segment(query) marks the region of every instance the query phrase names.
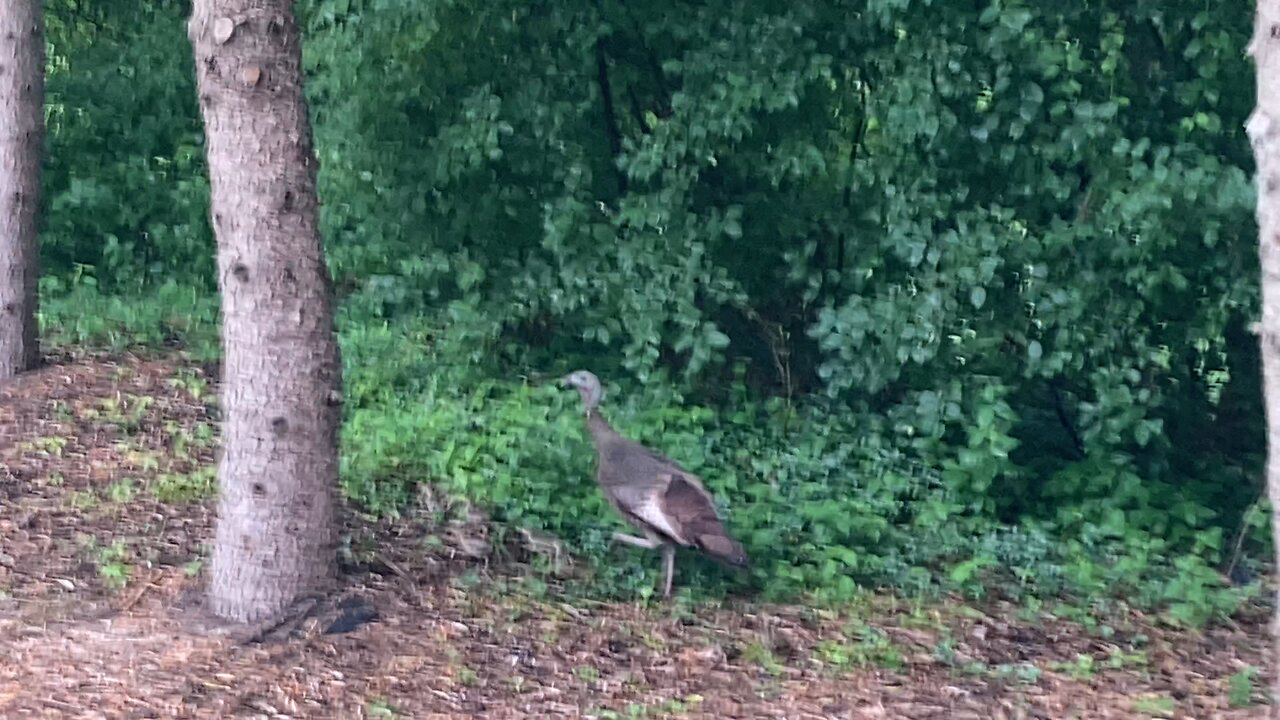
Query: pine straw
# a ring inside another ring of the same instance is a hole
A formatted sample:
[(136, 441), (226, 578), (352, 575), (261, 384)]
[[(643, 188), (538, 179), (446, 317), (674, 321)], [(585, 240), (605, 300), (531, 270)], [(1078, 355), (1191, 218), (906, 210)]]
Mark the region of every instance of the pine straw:
[[(259, 646), (240, 646), (220, 637), (191, 631), (156, 598), (140, 611), (102, 619), (40, 627), (9, 621), (0, 624), (7, 652), (0, 678), (0, 708), (6, 717), (265, 717), (358, 718), (384, 702), (402, 717), (585, 717), (609, 708), (625, 716), (629, 707), (651, 707), (654, 717), (674, 712), (673, 699), (682, 701), (686, 717), (887, 718), (1094, 718), (1152, 717), (1136, 712), (1169, 698), (1191, 718), (1261, 718), (1260, 708), (1232, 710), (1225, 705), (1227, 677), (1246, 660), (1258, 662), (1260, 649), (1241, 631), (1217, 630), (1201, 638), (1155, 636), (1148, 668), (1101, 671), (1088, 679), (1073, 679), (1063, 671), (1048, 671), (1033, 685), (962, 673), (934, 657), (939, 638), (949, 632), (958, 656), (991, 662), (1018, 656), (1045, 666), (1083, 654), (1106, 659), (1111, 648), (1065, 623), (1042, 636), (989, 615), (925, 628), (892, 625), (893, 617), (874, 621), (907, 657), (902, 673), (871, 667), (843, 672), (817, 662), (820, 642), (844, 639), (838, 620), (784, 607), (752, 611), (700, 610), (692, 618), (624, 606), (577, 608), (510, 597), (479, 596), (442, 585), (429, 590), (426, 607), (415, 607), (392, 587), (370, 588), (383, 618), (351, 633)], [(765, 647), (778, 664), (761, 658)]]
[[(352, 522), (357, 541), (378, 547), (376, 556), (347, 574), (348, 590), (372, 602), (380, 617), (348, 634), (323, 635), (314, 628), (282, 643), (244, 644), (198, 624), (183, 598), (199, 593), (200, 581), (185, 570), (212, 536), (209, 503), (162, 504), (149, 492), (159, 474), (185, 472), (212, 459), (208, 448), (180, 457), (172, 453), (175, 430), (210, 420), (209, 409), (168, 382), (176, 363), (127, 357), (66, 363), (0, 387), (0, 714), (7, 718), (442, 718), (603, 717), (802, 718), (1239, 718), (1264, 717), (1263, 706), (1230, 707), (1231, 677), (1246, 666), (1266, 667), (1265, 616), (1255, 611), (1200, 633), (1175, 631), (1133, 612), (1107, 619), (1114, 631), (1106, 636), (1045, 614), (1027, 621), (1009, 606), (901, 608), (888, 598), (840, 615), (746, 602), (691, 607), (566, 602), (519, 590), (530, 569), (510, 564), (491, 568), (423, 551), (410, 521), (380, 526)], [(127, 433), (86, 411), (105, 397), (154, 397), (143, 423)], [(118, 539), (128, 547), (131, 576), (122, 589), (109, 587), (101, 571), (101, 549)], [(125, 502), (109, 501), (103, 489), (124, 477), (137, 477), (140, 493)], [(884, 635), (880, 649), (861, 640), (867, 627)], [(53, 437), (64, 440), (59, 452), (34, 440)], [(478, 584), (459, 582), (463, 572), (489, 576)]]

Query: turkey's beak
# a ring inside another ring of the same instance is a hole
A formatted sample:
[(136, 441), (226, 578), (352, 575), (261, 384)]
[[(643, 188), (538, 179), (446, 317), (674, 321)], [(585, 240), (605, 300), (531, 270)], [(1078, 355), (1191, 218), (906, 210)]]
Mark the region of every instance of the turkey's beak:
[(570, 375), (566, 375), (559, 379), (558, 383), (561, 387), (566, 388), (574, 387)]

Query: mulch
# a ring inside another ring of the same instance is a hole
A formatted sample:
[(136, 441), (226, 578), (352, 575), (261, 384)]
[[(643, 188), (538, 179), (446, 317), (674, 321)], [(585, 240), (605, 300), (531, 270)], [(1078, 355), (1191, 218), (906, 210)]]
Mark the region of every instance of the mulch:
[[(7, 718), (865, 718), (1222, 718), (1262, 718), (1269, 656), (1265, 613), (1255, 608), (1199, 631), (1179, 630), (1130, 610), (1101, 615), (1090, 625), (1005, 604), (917, 603), (880, 595), (838, 612), (737, 600), (721, 603), (607, 603), (565, 598), (555, 578), (516, 560), (474, 558), (451, 541), (457, 529), (432, 528), (426, 517), (373, 521), (348, 512), (351, 547), (366, 548), (346, 568), (343, 591), (375, 609), (377, 617), (349, 632), (327, 635), (321, 622), (268, 642), (250, 644), (192, 621), (215, 518), (208, 492), (185, 497), (174, 488), (199, 487), (200, 472), (215, 461), (217, 417), (214, 380), (181, 357), (91, 356), (65, 357), (0, 387), (0, 716)], [(421, 542), (428, 534), (447, 539), (442, 545)]]

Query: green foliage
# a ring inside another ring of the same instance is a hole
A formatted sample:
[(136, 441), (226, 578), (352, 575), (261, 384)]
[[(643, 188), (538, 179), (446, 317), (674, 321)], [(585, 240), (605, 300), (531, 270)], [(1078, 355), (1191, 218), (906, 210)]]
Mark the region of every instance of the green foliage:
[(206, 465), (186, 474), (167, 473), (158, 477), (151, 490), (158, 501), (169, 503), (185, 503), (206, 501), (216, 496), (217, 481), (215, 465)]
[(1178, 705), (1174, 698), (1166, 696), (1144, 696), (1133, 699), (1132, 706), (1133, 710), (1144, 715), (1154, 717), (1175, 717)]
[(209, 293), (169, 281), (149, 289), (120, 294), (104, 294), (89, 277), (67, 283), (54, 276), (42, 278), (39, 317), (43, 343), (47, 349), (84, 345), (120, 350), (137, 347), (166, 348), (181, 343), (196, 358), (205, 359), (215, 357), (219, 351), (217, 301)]
[[(1241, 521), (1258, 496), (1261, 437), (1256, 341), (1245, 331), (1258, 298), (1249, 150), (1241, 129), (1253, 95), (1244, 47), (1251, 19), (1247, 11), (1137, 2), (1122, 6), (873, 2), (854, 15), (837, 3), (740, 1), (713, 8), (677, 3), (306, 0), (304, 60), (320, 162), (321, 222), (337, 290), (348, 388), (341, 474), (348, 495), (375, 512), (395, 513), (427, 482), (482, 504), (507, 521), (557, 533), (592, 560), (607, 590), (652, 588), (653, 557), (611, 547), (575, 402), (543, 380), (583, 366), (609, 381), (606, 410), (618, 428), (660, 447), (705, 477), (757, 562), (748, 580), (699, 564), (691, 587), (846, 600), (867, 584), (1017, 597), (1123, 594), (1189, 624), (1228, 610), (1251, 589), (1225, 587), (1215, 568), (1267, 550), (1267, 525)], [(90, 11), (60, 1), (50, 4), (50, 146), (44, 325), (53, 343), (162, 344), (176, 337), (216, 350), (213, 257), (196, 108), (180, 3), (104, 3)]]
[(46, 7), (49, 46), (46, 97), (48, 140), (44, 177), (47, 212), (42, 235), (43, 261), (60, 275), (89, 275), (108, 293), (173, 280), (210, 290), (213, 277), (212, 235), (208, 224), (209, 184), (206, 177), (190, 47), (185, 34), (186, 3), (169, 0), (145, 3), (113, 2), (91, 4), (55, 0)]
[(120, 590), (127, 585), (133, 573), (132, 560), (132, 552), (123, 539), (113, 540), (110, 545), (101, 545), (97, 537), (90, 535), (81, 535), (80, 539), (84, 552), (98, 568), (99, 574), (105, 586), (112, 590)]
[(1251, 704), (1254, 691), (1254, 681), (1259, 673), (1259, 668), (1252, 666), (1246, 666), (1231, 675), (1228, 681), (1228, 696), (1229, 704), (1233, 707), (1244, 707)]

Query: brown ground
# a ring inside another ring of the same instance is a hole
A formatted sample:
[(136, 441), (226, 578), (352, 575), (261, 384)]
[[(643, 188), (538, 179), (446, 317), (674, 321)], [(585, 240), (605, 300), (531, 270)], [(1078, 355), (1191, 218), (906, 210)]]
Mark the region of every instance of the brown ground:
[[(300, 630), (291, 641), (248, 645), (192, 628), (190, 612), (173, 609), (198, 590), (199, 564), (211, 535), (212, 392), (198, 368), (180, 362), (125, 358), (64, 360), (0, 388), (0, 717), (155, 718), (713, 717), (718, 718), (1264, 718), (1261, 677), (1250, 683), (1250, 668), (1264, 667), (1265, 620), (1256, 610), (1198, 633), (1174, 631), (1134, 614), (1086, 625), (1010, 607), (926, 607), (876, 599), (838, 615), (793, 607), (566, 603), (553, 590), (537, 593), (533, 570), (508, 563), (491, 567), (463, 559), (449, 545), (425, 550), (423, 522), (411, 518), (378, 526), (353, 520), (355, 558), (365, 560), (348, 575), (350, 588), (378, 608), (378, 620), (337, 636)], [(465, 533), (437, 532), (465, 549)]]

